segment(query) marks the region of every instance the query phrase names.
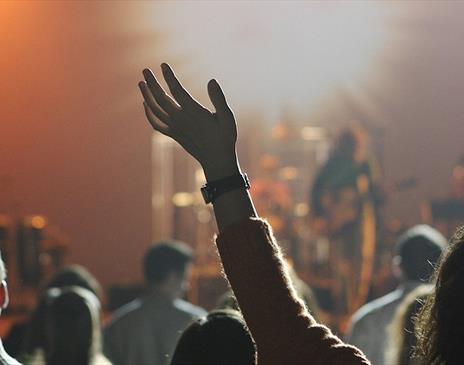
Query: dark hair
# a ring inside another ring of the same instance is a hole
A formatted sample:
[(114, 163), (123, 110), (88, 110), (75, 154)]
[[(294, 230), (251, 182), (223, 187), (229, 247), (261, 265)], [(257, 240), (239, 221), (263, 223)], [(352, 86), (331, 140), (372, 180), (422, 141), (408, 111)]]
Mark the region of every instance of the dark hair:
[(100, 300), (102, 296), (102, 289), (99, 283), (96, 279), (86, 268), (79, 265), (71, 265), (63, 268), (54, 274), (52, 278), (45, 284), (42, 290), (43, 292), (36, 307), (33, 311), (26, 330), (25, 338), (21, 345), (22, 352), (26, 354), (32, 354), (38, 348), (44, 348), (45, 324), (45, 319), (46, 303), (45, 299), (49, 290), (54, 288), (77, 287), (82, 288), (91, 292)]
[(364, 144), (363, 142), (366, 138), (367, 134), (365, 129), (362, 124), (356, 121), (351, 121), (349, 124), (339, 131), (338, 136), (336, 137), (332, 151), (332, 158), (341, 158), (345, 160), (348, 159), (354, 160), (357, 152), (362, 146)]
[(462, 343), (464, 336), (464, 238), (464, 226), (462, 226), (456, 232), (451, 240), (450, 245), (443, 255), (434, 276), (434, 291), (421, 310), (416, 321), (416, 331), (418, 335), (418, 345), (415, 352), (418, 356), (424, 358), (427, 364), (441, 364), (452, 365), (463, 364), (464, 354), (464, 347)]
[(59, 288), (70, 286), (75, 286), (83, 288), (89, 290), (101, 300), (103, 291), (100, 284), (97, 280), (85, 267), (78, 265), (69, 265), (56, 272), (50, 280), (45, 284), (44, 289), (45, 290), (49, 289), (54, 287)]
[(341, 131), (335, 142), (333, 153), (334, 155), (348, 157), (353, 157), (356, 149), (357, 143), (357, 139), (353, 129), (347, 128)]
[(239, 312), (232, 310), (217, 310), (211, 312), (207, 316), (192, 323), (183, 333), (178, 343), (172, 359), (171, 365), (215, 365), (219, 364), (224, 365), (254, 365), (256, 362), (256, 351), (254, 343), (244, 321)]
[(427, 225), (416, 225), (400, 236), (396, 248), (397, 255), (401, 258), (401, 268), (407, 279), (419, 281), (428, 281), (433, 273), (435, 264), (436, 264), (446, 244), (446, 240), (443, 235), (433, 228)]
[(45, 302), (45, 327), (44, 352), (47, 365), (69, 364), (84, 365), (92, 363), (95, 359), (97, 355), (101, 353), (101, 335), (100, 312), (100, 304), (98, 299), (91, 291), (78, 287), (65, 287), (63, 288), (53, 288), (48, 290), (45, 294), (43, 299)]
[(415, 318), (428, 297), (433, 292), (433, 286), (429, 284), (424, 284), (419, 286), (406, 296), (398, 307), (390, 324), (387, 329), (387, 345), (385, 351), (385, 363), (391, 365), (414, 365), (423, 364), (423, 360), (412, 355), (417, 342), (414, 326)]
[(150, 247), (147, 251), (144, 258), (144, 273), (146, 281), (151, 284), (155, 284), (164, 281), (171, 272), (176, 272), (181, 273), (185, 272), (187, 264), (192, 260), (192, 249), (183, 242), (171, 240), (173, 241), (162, 241)]

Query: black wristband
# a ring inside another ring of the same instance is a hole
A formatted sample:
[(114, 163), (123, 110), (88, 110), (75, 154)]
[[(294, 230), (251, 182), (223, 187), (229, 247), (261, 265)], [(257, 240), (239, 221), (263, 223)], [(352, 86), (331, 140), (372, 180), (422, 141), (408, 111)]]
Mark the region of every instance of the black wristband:
[(221, 195), (227, 192), (238, 189), (243, 189), (247, 190), (250, 189), (250, 183), (248, 178), (246, 174), (235, 174), (237, 175), (230, 176), (217, 180), (207, 183), (201, 187), (201, 192), (206, 204), (212, 203)]

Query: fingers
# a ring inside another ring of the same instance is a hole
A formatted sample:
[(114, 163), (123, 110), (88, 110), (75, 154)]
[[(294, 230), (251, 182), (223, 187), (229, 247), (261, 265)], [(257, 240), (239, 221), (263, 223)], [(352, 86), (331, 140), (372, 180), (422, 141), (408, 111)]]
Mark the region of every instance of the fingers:
[(147, 84), (142, 81), (138, 84), (146, 104), (151, 110), (154, 115), (164, 123), (167, 125), (171, 125), (171, 120), (168, 114), (158, 106), (152, 94), (148, 88)]
[(182, 134), (178, 130), (175, 134), (171, 129), (171, 127), (159, 122), (154, 114), (151, 109), (145, 101), (143, 104), (146, 116), (149, 122), (153, 128), (162, 134), (167, 136), (173, 139), (179, 143), (190, 153), (195, 157), (196, 153), (195, 153), (198, 149), (193, 142), (190, 142), (188, 138), (184, 138)]
[(171, 93), (174, 97), (176, 101), (180, 104), (180, 106), (186, 109), (194, 110), (199, 109), (205, 109), (202, 105), (195, 100), (182, 85), (177, 78), (172, 69), (168, 64), (164, 63), (161, 66), (163, 75)]
[(157, 120), (156, 116), (146, 102), (143, 103), (143, 104), (146, 116), (149, 122), (154, 129), (167, 136), (172, 137), (172, 135), (169, 126), (166, 125), (161, 123)]
[(233, 113), (228, 105), (224, 94), (222, 90), (217, 81), (213, 79), (208, 84), (208, 93), (211, 101), (214, 107), (219, 118), (222, 119), (233, 118)]
[(166, 93), (157, 80), (154, 75), (152, 71), (148, 69), (144, 69), (143, 74), (149, 89), (157, 102), (161, 108), (169, 114), (174, 113), (179, 110), (179, 107), (175, 101)]

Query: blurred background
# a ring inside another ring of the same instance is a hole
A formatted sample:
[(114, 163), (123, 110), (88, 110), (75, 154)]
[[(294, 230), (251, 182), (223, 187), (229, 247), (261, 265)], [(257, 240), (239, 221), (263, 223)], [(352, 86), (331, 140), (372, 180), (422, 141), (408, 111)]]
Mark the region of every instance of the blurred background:
[(38, 281), (65, 263), (79, 263), (89, 268), (107, 289), (113, 286), (130, 286), (142, 281), (140, 262), (146, 248), (155, 240), (169, 236), (182, 239), (197, 248), (197, 276), (190, 293), (191, 300), (208, 307), (208, 295), (201, 292), (201, 277), (218, 278), (217, 263), (211, 243), (214, 227), (210, 209), (202, 204), (197, 191), (203, 180), (196, 164), (168, 141), (154, 134), (145, 119), (137, 86), (143, 68), (150, 67), (158, 74), (161, 61), (170, 63), (192, 95), (209, 106), (205, 85), (211, 77), (220, 80), (238, 119), (243, 166), (252, 178), (265, 178), (270, 169), (286, 185), (290, 203), (286, 208), (297, 221), (281, 222), (282, 227), (297, 227), (300, 243), (286, 250), (304, 279), (306, 254), (311, 247), (311, 240), (301, 227), (308, 212), (308, 195), (316, 170), (325, 160), (336, 132), (356, 120), (369, 134), (369, 154), (377, 160), (383, 186), (392, 186), (405, 179), (413, 182), (406, 191), (398, 190), (383, 203), (383, 223), (392, 230), (430, 219), (431, 204), (449, 197), (452, 170), (463, 153), (464, 122), (464, 83), (462, 42), (464, 3), (453, 1), (312, 1), (302, 2), (256, 1), (227, 2), (195, 1), (98, 1), (90, 2), (4, 1), (0, 3), (0, 205), (3, 250), (10, 273), (12, 308), (29, 308)]

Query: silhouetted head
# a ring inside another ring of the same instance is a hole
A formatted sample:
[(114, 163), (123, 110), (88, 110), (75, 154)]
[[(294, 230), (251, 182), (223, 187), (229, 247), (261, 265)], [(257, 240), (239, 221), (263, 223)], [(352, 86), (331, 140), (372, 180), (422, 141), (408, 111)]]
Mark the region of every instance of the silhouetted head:
[(210, 313), (205, 317), (194, 322), (184, 331), (177, 345), (171, 365), (215, 365), (219, 364), (224, 365), (254, 365), (256, 362), (256, 351), (254, 343), (244, 321), (239, 312), (232, 310), (218, 310)]
[(447, 243), (443, 235), (435, 229), (427, 225), (416, 225), (401, 235), (396, 246), (396, 253), (395, 262), (400, 268), (404, 279), (416, 281), (429, 281), (430, 277), (434, 271), (434, 267)]
[(192, 249), (184, 243), (177, 241), (162, 241), (150, 247), (146, 253), (144, 260), (144, 272), (145, 278), (148, 284), (159, 288), (162, 287), (174, 293), (174, 297), (180, 296), (185, 289), (189, 265), (192, 259)]
[(426, 360), (426, 364), (441, 364), (452, 365), (463, 364), (464, 354), (464, 347), (462, 343), (464, 336), (464, 226), (457, 230), (448, 247), (444, 252), (441, 258), (434, 277), (434, 291), (423, 307), (417, 320), (416, 325), (418, 336), (417, 354)]
[(64, 287), (60, 288), (52, 288), (47, 291), (43, 298), (45, 305), (45, 327), (44, 352), (47, 365), (69, 364), (84, 365), (90, 364), (93, 360), (101, 351), (101, 338), (100, 305), (98, 298), (91, 291), (78, 287)]
[(333, 156), (337, 157), (350, 158), (357, 161), (361, 161), (365, 159), (365, 155), (367, 146), (367, 133), (360, 123), (353, 121), (350, 125), (342, 129), (336, 139), (334, 145), (333, 152)]
[(78, 265), (71, 265), (63, 268), (55, 273), (49, 281), (45, 284), (44, 289), (45, 290), (49, 289), (54, 287), (59, 288), (71, 286), (75, 286), (83, 288), (89, 290), (101, 300), (102, 298), (102, 290), (101, 286), (97, 280), (85, 267)]
[(43, 292), (36, 307), (33, 312), (30, 319), (25, 338), (22, 345), (22, 349), (24, 353), (31, 354), (37, 349), (43, 349), (45, 345), (44, 343), (45, 331), (45, 313), (47, 309), (47, 302), (45, 298), (51, 293), (56, 293), (56, 291), (49, 291), (52, 289), (60, 289), (70, 287), (78, 287), (89, 291), (93, 294), (100, 300), (102, 296), (102, 290), (100, 285), (94, 276), (85, 268), (79, 265), (70, 265), (56, 272), (53, 276), (44, 286), (42, 290)]

